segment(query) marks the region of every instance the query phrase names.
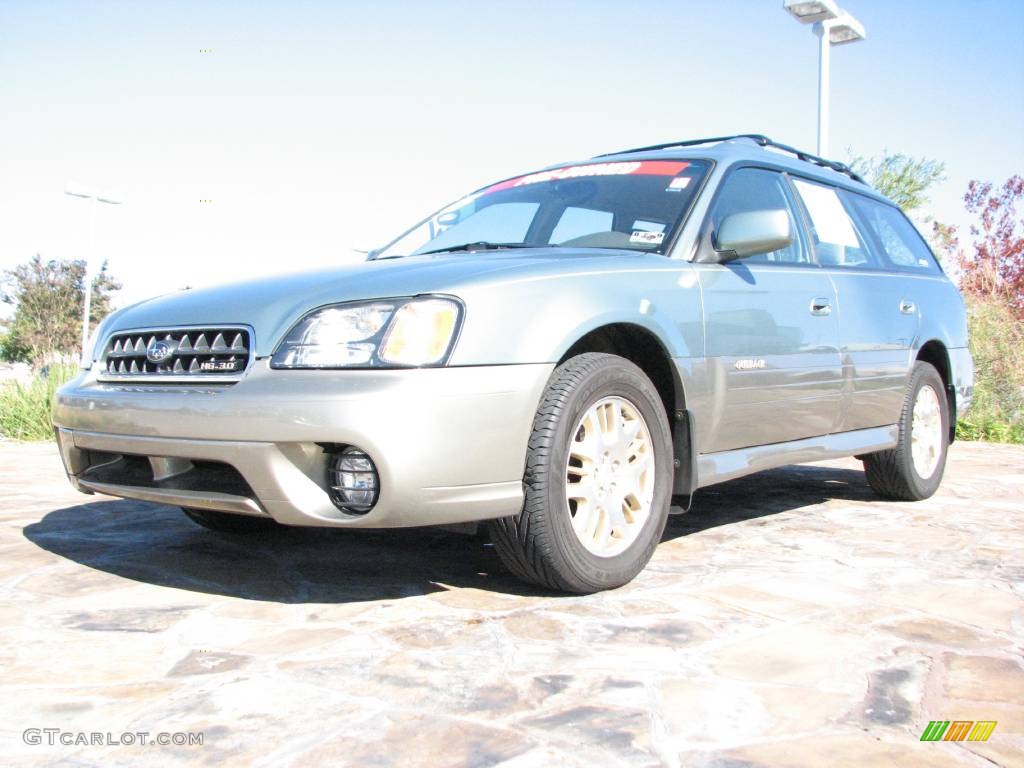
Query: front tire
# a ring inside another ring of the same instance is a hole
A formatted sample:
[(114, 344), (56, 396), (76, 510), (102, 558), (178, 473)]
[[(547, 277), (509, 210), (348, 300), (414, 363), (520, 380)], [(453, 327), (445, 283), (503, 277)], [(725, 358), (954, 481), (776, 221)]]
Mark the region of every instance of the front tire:
[(632, 580), (648, 563), (665, 528), (673, 480), (672, 442), (666, 412), (656, 389), (641, 369), (623, 358), (603, 353), (586, 353), (570, 359), (554, 370), (535, 417), (528, 447), (524, 484), (525, 502), (520, 514), (490, 522), (491, 539), (507, 569), (525, 581), (562, 592), (587, 593), (618, 587)]
[(949, 441), (949, 406), (941, 377), (932, 365), (918, 360), (913, 368), (899, 424), (899, 436), (896, 448), (867, 455), (863, 459), (867, 480), (872, 489), (881, 497), (894, 500), (914, 501), (929, 498), (939, 487), (944, 471)]
[(228, 513), (206, 510), (181, 508), (185, 515), (194, 522), (206, 528), (217, 532), (237, 534), (246, 534), (271, 531), (283, 527), (270, 518)]

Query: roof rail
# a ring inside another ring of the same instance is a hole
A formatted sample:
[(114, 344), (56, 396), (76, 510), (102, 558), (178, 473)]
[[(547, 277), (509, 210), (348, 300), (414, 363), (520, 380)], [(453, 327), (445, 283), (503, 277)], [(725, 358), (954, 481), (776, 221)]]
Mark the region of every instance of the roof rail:
[(861, 183), (866, 183), (862, 177), (845, 164), (838, 161), (830, 160), (811, 154), (782, 143), (776, 142), (762, 134), (739, 134), (735, 135), (678, 141), (636, 148), (598, 155), (600, 157), (637, 152), (652, 151), (680, 147), (696, 146), (705, 144), (716, 143), (737, 139), (750, 139), (760, 147), (772, 147), (786, 153), (791, 154), (801, 160), (847, 175), (852, 179)]

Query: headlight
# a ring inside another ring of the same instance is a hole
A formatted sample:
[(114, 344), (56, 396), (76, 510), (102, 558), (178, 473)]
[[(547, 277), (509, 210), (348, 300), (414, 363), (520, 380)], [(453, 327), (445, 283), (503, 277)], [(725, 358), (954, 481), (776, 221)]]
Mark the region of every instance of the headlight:
[(446, 361), (455, 340), (461, 319), (462, 307), (456, 300), (442, 297), (421, 297), (334, 305), (315, 310), (300, 320), (286, 336), (272, 356), (271, 367), (278, 368), (408, 367), (440, 366)]

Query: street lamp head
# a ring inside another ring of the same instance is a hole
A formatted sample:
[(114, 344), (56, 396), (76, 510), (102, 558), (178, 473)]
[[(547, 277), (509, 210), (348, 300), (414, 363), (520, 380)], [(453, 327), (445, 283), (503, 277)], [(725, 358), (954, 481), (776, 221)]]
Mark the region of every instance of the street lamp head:
[(829, 36), (829, 42), (833, 45), (837, 45), (855, 42), (866, 39), (866, 32), (864, 26), (856, 19), (848, 13), (844, 13), (827, 25)]
[(69, 181), (64, 191), (66, 195), (84, 198), (91, 198), (95, 196), (94, 191), (74, 181)]
[(105, 192), (92, 189), (71, 181), (65, 187), (65, 194), (71, 196), (90, 199), (95, 199), (97, 202), (111, 204), (120, 204), (124, 201), (119, 194), (112, 192)]
[(793, 17), (802, 23), (808, 24), (836, 19), (841, 15), (837, 3), (832, 0), (785, 0), (784, 7)]

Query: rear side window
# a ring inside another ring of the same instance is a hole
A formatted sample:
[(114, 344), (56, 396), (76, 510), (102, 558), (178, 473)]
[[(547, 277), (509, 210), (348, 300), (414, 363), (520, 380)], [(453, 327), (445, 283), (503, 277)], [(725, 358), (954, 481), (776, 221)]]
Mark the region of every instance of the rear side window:
[(939, 270), (929, 249), (916, 229), (901, 211), (894, 207), (856, 194), (851, 194), (852, 204), (891, 266), (903, 270), (937, 273)]
[(864, 235), (858, 228), (834, 188), (800, 179), (793, 179), (794, 185), (807, 212), (818, 262), (824, 267), (876, 268), (880, 265), (875, 255), (870, 251)]
[(788, 247), (769, 253), (745, 258), (744, 262), (765, 263), (809, 263), (810, 259), (803, 242), (783, 176), (778, 172), (753, 168), (741, 168), (730, 174), (724, 182), (711, 214), (713, 232), (717, 233), (722, 223), (728, 216), (738, 213), (772, 210), (785, 210), (789, 216), (793, 241)]

